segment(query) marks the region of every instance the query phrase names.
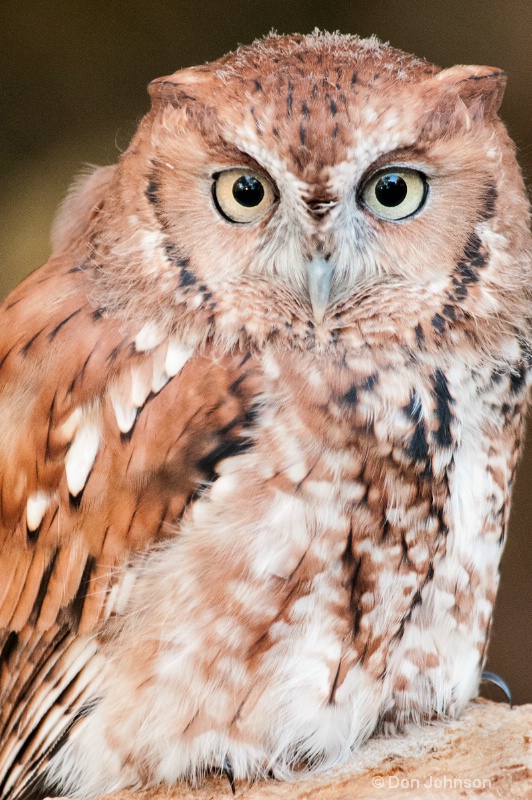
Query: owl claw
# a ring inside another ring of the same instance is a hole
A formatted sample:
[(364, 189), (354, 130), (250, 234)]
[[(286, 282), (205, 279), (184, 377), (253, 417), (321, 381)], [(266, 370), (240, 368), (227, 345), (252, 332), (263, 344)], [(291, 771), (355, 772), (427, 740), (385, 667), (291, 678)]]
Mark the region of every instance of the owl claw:
[(236, 790), (233, 771), (232, 766), (230, 760), (226, 757), (224, 760), (223, 768), (223, 772), (229, 781), (229, 782), (233, 796), (236, 794)]
[(513, 704), (511, 692), (508, 685), (501, 677), (494, 673), (487, 671), (483, 671), (480, 679), (484, 682), (489, 682), (499, 687), (504, 693), (506, 697), (509, 704), (510, 708), (513, 708)]

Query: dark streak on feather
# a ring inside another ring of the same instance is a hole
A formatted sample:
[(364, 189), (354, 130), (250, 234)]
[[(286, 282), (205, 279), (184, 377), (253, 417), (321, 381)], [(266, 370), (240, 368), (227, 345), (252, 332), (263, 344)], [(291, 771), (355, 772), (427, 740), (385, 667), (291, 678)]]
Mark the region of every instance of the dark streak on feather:
[[(106, 359), (106, 363), (110, 364), (115, 361), (121, 351), (126, 343), (127, 339), (122, 339), (122, 341), (112, 349)], [(136, 351), (134, 349), (133, 353)]]
[(72, 274), (80, 272), (84, 272), (87, 268), (89, 264), (89, 259), (87, 259), (79, 265), (77, 265), (74, 267), (68, 270), (69, 271), (65, 274)]
[(0, 371), (9, 356), (12, 352), (14, 348), (14, 346), (12, 346), (4, 355), (0, 361)]
[(446, 325), (445, 320), (439, 313), (435, 313), (433, 317), (431, 323), (436, 332), (440, 334), (444, 333)]
[(32, 346), (36, 340), (42, 333), (45, 330), (42, 327), (38, 332), (34, 334), (32, 338), (21, 348), (20, 352), (22, 356), (26, 356)]
[(484, 206), (481, 215), (481, 220), (487, 220), (493, 217), (495, 213), (496, 204), (498, 197), (498, 193), (495, 184), (488, 184), (485, 189), (483, 200)]
[(60, 549), (56, 547), (48, 564), (43, 573), (36, 598), (30, 615), (28, 620), (29, 624), (35, 626), (37, 622), (48, 587)]
[(355, 406), (357, 402), (358, 396), (357, 389), (355, 385), (353, 385), (341, 396), (340, 401), (342, 405)]
[(179, 283), (180, 287), (183, 288), (194, 285), (196, 282), (196, 277), (192, 271), (186, 269), (182, 269), (180, 274), (180, 278)]
[(243, 438), (242, 440), (236, 440), (222, 441), (207, 454), (197, 461), (197, 466), (200, 472), (204, 474), (204, 480), (210, 483), (214, 481), (217, 477), (216, 466), (222, 460), (239, 455), (250, 449), (252, 442)]
[(423, 343), (424, 343), (425, 337), (422, 326), (418, 323), (415, 327), (414, 332), (415, 330), (416, 339), (419, 346)]
[(76, 631), (79, 626), (81, 619), (86, 598), (89, 587), (92, 574), (96, 566), (96, 558), (92, 556), (88, 556), (76, 594), (68, 606), (68, 612)]
[(472, 233), (469, 237), (466, 245), (464, 249), (464, 259), (468, 261), (474, 268), (483, 268), (486, 264), (486, 256), (481, 252), (482, 242), (476, 233)]
[(451, 424), (453, 420), (453, 415), (451, 407), (454, 403), (454, 399), (450, 393), (446, 378), (442, 370), (438, 368), (435, 372), (432, 377), (436, 402), (436, 415), (439, 425), (435, 433), (436, 442), (443, 447), (447, 447), (453, 445), (453, 438), (451, 432)]
[(443, 315), (448, 319), (452, 321), (456, 321), (456, 309), (454, 305), (447, 304), (443, 306), (442, 311)]
[(294, 88), (292, 83), (290, 81), (288, 82), (286, 102), (287, 116), (291, 118), (293, 111), (293, 92)]
[(74, 377), (69, 385), (68, 394), (72, 394), (77, 383), (82, 383), (85, 375), (87, 365), (92, 356), (94, 351), (91, 351), (87, 357), (81, 369)]
[(85, 485), (76, 496), (69, 493), (69, 507), (72, 512), (77, 512), (79, 509), (82, 501)]
[(366, 378), (361, 385), (360, 388), (365, 391), (372, 391), (376, 384), (378, 383), (379, 377), (378, 373), (373, 373)]
[(425, 423), (423, 419), (422, 406), (419, 395), (413, 390), (409, 403), (403, 408), (405, 414), (415, 423), (414, 432), (405, 450), (411, 459), (420, 462), (424, 462), (427, 467), (429, 463), (429, 451)]
[(81, 312), (82, 308), (79, 308), (73, 312), (67, 317), (58, 324), (48, 335), (49, 342), (53, 340), (64, 325), (68, 324), (67, 323)]
[(178, 247), (171, 242), (166, 243), (164, 248), (166, 257), (172, 264), (172, 265), (181, 269), (187, 269), (190, 263), (190, 259), (188, 256), (184, 256), (177, 248)]
[(38, 539), (42, 529), (43, 519), (39, 524), (36, 529), (30, 530), (28, 526), (26, 526), (26, 535), (27, 541), (29, 545), (34, 545)]
[[(430, 512), (438, 521), (438, 530), (440, 535), (447, 536), (448, 532), (448, 527), (445, 522), (444, 515), (444, 510), (439, 506), (437, 506), (433, 503), (431, 506)], [(448, 492), (448, 480), (447, 483), (447, 494)]]
[(12, 630), (7, 637), (0, 653), (0, 666), (8, 661), (11, 655), (17, 647), (19, 639), (18, 633)]
[(154, 205), (158, 205), (158, 196), (159, 186), (157, 182), (152, 178), (149, 182), (145, 190), (145, 194), (150, 204)]
[(338, 683), (342, 662), (342, 657), (340, 657), (335, 675), (328, 700), (328, 705), (333, 705), (335, 702), (335, 696), (338, 685)]
[(510, 373), (510, 391), (512, 395), (518, 394), (526, 384), (527, 374), (527, 370), (524, 365), (520, 365), (513, 368)]

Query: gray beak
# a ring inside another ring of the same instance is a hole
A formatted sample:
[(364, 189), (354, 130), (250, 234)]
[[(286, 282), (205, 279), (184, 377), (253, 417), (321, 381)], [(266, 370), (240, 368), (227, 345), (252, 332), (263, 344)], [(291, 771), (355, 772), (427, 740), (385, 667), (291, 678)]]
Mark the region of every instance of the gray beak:
[(321, 323), (328, 305), (331, 287), (332, 269), (328, 261), (321, 257), (315, 257), (307, 263), (308, 287), (310, 300), (314, 317), (317, 324)]

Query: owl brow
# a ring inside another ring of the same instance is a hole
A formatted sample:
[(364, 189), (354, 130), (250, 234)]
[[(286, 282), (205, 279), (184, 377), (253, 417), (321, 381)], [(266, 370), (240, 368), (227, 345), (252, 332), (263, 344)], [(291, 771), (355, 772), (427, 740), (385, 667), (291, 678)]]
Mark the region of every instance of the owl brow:
[(386, 166), (396, 163), (407, 162), (417, 163), (426, 161), (427, 155), (427, 149), (424, 145), (414, 144), (414, 145), (395, 148), (394, 150), (384, 153), (372, 162), (366, 171), (366, 175), (371, 174)]
[(241, 166), (256, 170), (260, 172), (266, 172), (264, 166), (246, 152), (231, 142), (223, 138), (220, 133), (220, 144), (216, 143), (212, 148), (213, 153), (217, 156), (218, 161), (220, 165), (226, 165), (229, 167), (234, 167)]

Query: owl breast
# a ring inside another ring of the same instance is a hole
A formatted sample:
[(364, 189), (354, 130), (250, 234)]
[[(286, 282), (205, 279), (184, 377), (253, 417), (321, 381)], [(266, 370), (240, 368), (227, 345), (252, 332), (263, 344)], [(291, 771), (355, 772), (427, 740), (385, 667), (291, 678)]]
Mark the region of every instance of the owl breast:
[[(246, 368), (262, 375), (256, 390), (256, 408), (243, 451), (216, 463), (216, 479), (184, 517), (179, 535), (135, 569), (135, 586), (125, 615), (101, 648), (113, 655), (105, 667), (105, 697), (64, 749), (61, 763), (88, 782), (91, 768), (85, 760), (96, 744), (103, 763), (115, 770), (109, 743), (158, 780), (171, 782), (201, 764), (207, 766), (227, 757), (236, 777), (271, 771), (284, 778), (295, 770), (325, 768), (342, 761), (380, 724), (389, 730), (436, 717), (457, 715), (478, 687), (497, 582), (497, 569), (507, 516), (506, 498), (516, 450), (501, 431), (519, 422), (503, 402), (511, 376), (480, 370), (471, 382), (471, 365), (458, 365), (448, 374), (398, 355), (384, 363), (366, 351), (339, 360), (267, 349), (258, 363), (247, 359)], [(132, 783), (143, 779), (136, 766), (127, 777)]]

